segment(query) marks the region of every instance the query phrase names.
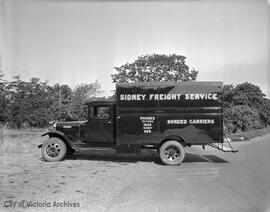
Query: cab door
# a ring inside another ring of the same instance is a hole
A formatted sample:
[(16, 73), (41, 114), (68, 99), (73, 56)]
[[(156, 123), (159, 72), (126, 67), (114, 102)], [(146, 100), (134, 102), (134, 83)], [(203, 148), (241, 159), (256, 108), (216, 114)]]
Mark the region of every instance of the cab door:
[(89, 109), (89, 115), (85, 135), (86, 140), (85, 141), (86, 143), (97, 142), (114, 142), (113, 135), (113, 105), (105, 105), (101, 106), (90, 106)]

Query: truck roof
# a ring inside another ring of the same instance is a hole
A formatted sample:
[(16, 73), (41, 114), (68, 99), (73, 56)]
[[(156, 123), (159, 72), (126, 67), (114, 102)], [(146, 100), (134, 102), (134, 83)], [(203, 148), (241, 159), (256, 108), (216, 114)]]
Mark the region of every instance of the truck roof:
[(221, 81), (198, 81), (196, 82), (192, 81), (180, 82), (171, 81), (167, 82), (146, 82), (126, 83), (120, 83), (116, 85), (116, 90), (123, 89), (135, 88), (146, 89), (155, 89), (153, 90), (160, 89), (166, 89), (166, 88), (170, 90), (169, 93), (179, 93), (183, 94), (190, 93), (196, 92), (194, 93), (202, 92), (206, 93), (217, 92), (222, 92), (222, 88), (223, 84)]
[(119, 87), (157, 87), (162, 86), (160, 87), (167, 86), (216, 86), (221, 88), (223, 84), (223, 82), (219, 81), (190, 81), (180, 82), (174, 81), (160, 82), (154, 81), (156, 82), (144, 82), (126, 83), (117, 83), (116, 86)]

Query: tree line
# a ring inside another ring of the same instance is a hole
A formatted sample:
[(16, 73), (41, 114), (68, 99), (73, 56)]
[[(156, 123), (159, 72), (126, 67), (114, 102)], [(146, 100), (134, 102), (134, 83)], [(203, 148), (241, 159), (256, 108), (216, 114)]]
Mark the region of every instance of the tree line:
[[(4, 80), (4, 75), (0, 73), (0, 124), (15, 128), (26, 127), (44, 127), (48, 126), (49, 121), (56, 120), (60, 121), (75, 120), (81, 120), (86, 118), (86, 112), (84, 109), (84, 103), (91, 100), (94, 97), (102, 93), (100, 85), (97, 81), (87, 84), (81, 84), (72, 89), (67, 85), (49, 85), (47, 81), (43, 82), (36, 78), (32, 78), (28, 81), (22, 80), (20, 76), (14, 76), (13, 81), (8, 81)], [(225, 129), (228, 133), (234, 133), (240, 131), (246, 131), (263, 128), (270, 125), (270, 100), (266, 98), (259, 87), (253, 84), (246, 82), (235, 86), (231, 85), (224, 85), (221, 97), (223, 104), (223, 113)], [(115, 68), (116, 73), (111, 75), (113, 83), (134, 82), (167, 81), (196, 81), (198, 73), (194, 68), (190, 69), (185, 62), (186, 57), (174, 54), (169, 55), (161, 54), (140, 55), (134, 62), (125, 64)]]
[(259, 87), (250, 83), (246, 82), (236, 85), (238, 86), (229, 85), (225, 85), (223, 88), (222, 98), (223, 106), (223, 112), (224, 120), (227, 132), (232, 133), (243, 131), (247, 131), (255, 129), (259, 129), (270, 126), (270, 100), (266, 98)]
[(0, 124), (11, 128), (32, 127), (44, 127), (48, 126), (49, 122), (53, 120), (65, 121), (70, 120), (80, 120), (85, 119), (87, 113), (84, 108), (84, 103), (88, 101), (95, 96), (102, 93), (99, 82), (96, 81), (88, 84), (81, 84), (72, 89), (67, 85), (61, 85), (57, 84), (53, 85), (49, 85), (47, 81), (43, 82), (36, 78), (32, 78), (28, 81), (22, 80), (20, 76), (14, 76), (12, 81), (4, 80), (4, 76), (2, 73), (0, 76)]

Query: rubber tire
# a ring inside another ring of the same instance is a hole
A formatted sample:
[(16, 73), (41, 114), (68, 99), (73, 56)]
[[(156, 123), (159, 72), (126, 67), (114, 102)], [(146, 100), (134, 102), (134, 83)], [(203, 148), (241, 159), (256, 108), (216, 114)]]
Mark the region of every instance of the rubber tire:
[[(160, 148), (159, 149), (159, 155), (161, 160), (165, 165), (176, 166), (181, 164), (185, 157), (185, 151), (183, 146), (177, 141), (173, 140), (169, 140), (162, 144)], [(177, 148), (179, 151), (180, 155), (177, 159), (172, 161), (167, 159), (166, 154), (165, 156), (165, 151), (168, 146), (173, 146)]]
[[(60, 161), (66, 156), (67, 150), (66, 144), (60, 139), (55, 137), (51, 137), (43, 143), (41, 151), (42, 156), (46, 161), (51, 162), (56, 162)], [(56, 143), (60, 146), (60, 152), (58, 156), (54, 157), (49, 156), (46, 151), (46, 147), (53, 142)]]

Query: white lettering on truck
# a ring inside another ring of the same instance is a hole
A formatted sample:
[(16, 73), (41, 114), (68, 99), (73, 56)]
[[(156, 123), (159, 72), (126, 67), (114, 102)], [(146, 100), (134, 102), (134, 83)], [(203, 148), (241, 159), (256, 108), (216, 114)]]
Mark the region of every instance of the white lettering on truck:
[(122, 101), (126, 100), (127, 101), (131, 101), (135, 100), (140, 101), (142, 100), (143, 101), (145, 100), (146, 94), (121, 94), (120, 96), (120, 100)]
[(155, 117), (153, 116), (141, 116), (140, 119), (141, 123), (142, 121), (142, 126), (144, 134), (148, 134), (152, 133), (153, 126), (152, 126), (155, 120)]
[(183, 125), (188, 123), (191, 124), (213, 124), (215, 123), (214, 119), (192, 119), (188, 120), (184, 119), (174, 119), (170, 120), (167, 120), (167, 124), (169, 125), (174, 124), (180, 125), (183, 124)]
[(208, 93), (210, 94), (185, 94), (185, 99), (188, 100), (202, 100), (200, 99), (204, 100), (205, 98), (205, 100), (210, 99), (217, 100), (217, 94), (215, 93), (211, 94), (213, 93)]
[(185, 100), (217, 100), (218, 98), (217, 93), (190, 93), (188, 94), (147, 94), (120, 94), (120, 101), (144, 101), (148, 100), (153, 101), (157, 101), (176, 100), (181, 100), (181, 98)]

